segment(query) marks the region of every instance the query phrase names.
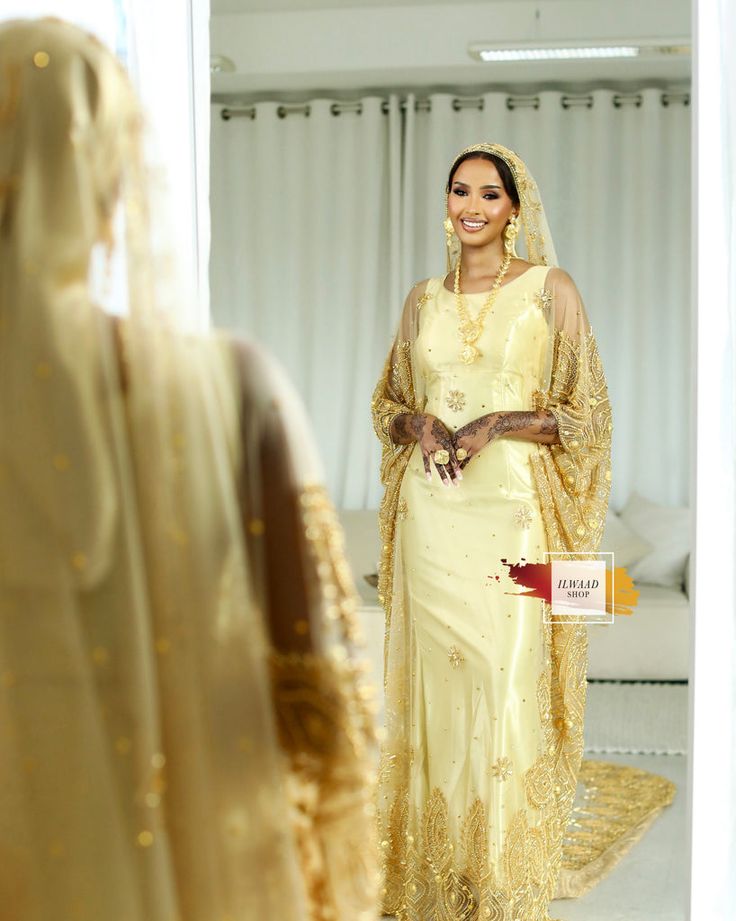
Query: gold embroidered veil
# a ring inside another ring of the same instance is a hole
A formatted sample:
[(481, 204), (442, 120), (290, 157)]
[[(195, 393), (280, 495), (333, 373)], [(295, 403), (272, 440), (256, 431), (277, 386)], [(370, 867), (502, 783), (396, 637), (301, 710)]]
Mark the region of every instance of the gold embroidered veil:
[[(574, 552), (594, 552), (599, 550), (610, 492), (612, 415), (598, 348), (580, 295), (571, 277), (559, 267), (537, 184), (517, 153), (498, 144), (481, 143), (461, 150), (454, 162), (468, 152), (486, 151), (502, 158), (509, 166), (520, 196), (520, 235), (528, 262), (550, 267), (540, 299), (548, 318), (548, 345), (542, 386), (534, 395), (534, 409), (547, 408), (557, 420), (561, 444), (539, 445), (530, 459), (539, 494), (549, 551), (564, 555)], [(396, 334), (372, 398), (372, 415), (375, 431), (382, 444), (381, 482), (386, 486), (378, 518), (382, 544), (378, 589), (386, 615), (384, 658), (385, 711), (388, 737), (393, 740), (409, 738), (407, 715), (408, 683), (411, 667), (407, 656), (409, 627), (404, 622), (400, 547), (394, 538), (401, 481), (414, 445), (395, 445), (390, 438), (390, 424), (396, 413), (420, 413), (425, 405), (424, 382), (417, 373), (416, 342), (421, 307), (430, 294), (431, 279), (415, 284), (406, 298)], [(548, 781), (556, 801), (556, 814), (564, 823), (573, 805), (583, 752), (583, 723), (586, 696), (587, 628), (582, 624), (555, 622), (546, 626), (551, 663), (546, 706), (547, 735), (553, 742)], [(580, 823), (586, 846), (568, 838), (569, 852), (552, 854), (554, 880), (558, 866), (557, 897), (581, 895), (620, 857), (624, 849), (613, 840), (626, 824), (611, 821), (608, 831), (595, 818)], [(405, 751), (383, 748), (380, 773), (390, 801), (408, 782), (408, 760)], [(666, 781), (654, 787), (627, 817), (641, 834), (641, 822), (672, 797)], [(448, 245), (448, 272), (453, 270), (460, 253), (460, 243), (454, 232)], [(616, 806), (625, 812), (624, 787), (620, 783)], [(600, 807), (612, 815), (615, 797)]]
[[(143, 113), (122, 65), (96, 38), (58, 19), (7, 22), (0, 27), (0, 811), (0, 898), (8, 921), (50, 921), (58, 918), (155, 921), (268, 918), (287, 920), (375, 917), (376, 880), (370, 778), (372, 719), (368, 690), (361, 681), (354, 589), (341, 546), (342, 538), (300, 401), (276, 364), (251, 342), (235, 345), (223, 335), (193, 336), (177, 328), (172, 310), (180, 296), (157, 221), (157, 185), (145, 164)], [(90, 267), (101, 245), (122, 253), (128, 313), (115, 321), (90, 294)]]

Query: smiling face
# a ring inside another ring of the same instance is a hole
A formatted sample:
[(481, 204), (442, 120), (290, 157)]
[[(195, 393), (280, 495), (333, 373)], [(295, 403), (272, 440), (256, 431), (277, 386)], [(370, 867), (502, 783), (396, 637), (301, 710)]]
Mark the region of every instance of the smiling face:
[(463, 161), (454, 173), (448, 198), (448, 213), (454, 228), (463, 246), (486, 246), (499, 238), (513, 212), (518, 214), (519, 209), (505, 189), (495, 163), (483, 158), (471, 158)]

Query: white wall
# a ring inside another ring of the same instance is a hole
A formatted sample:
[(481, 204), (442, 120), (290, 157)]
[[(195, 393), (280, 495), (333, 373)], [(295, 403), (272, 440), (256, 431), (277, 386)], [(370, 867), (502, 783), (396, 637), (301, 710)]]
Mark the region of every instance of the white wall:
[(236, 74), (219, 75), (212, 81), (215, 93), (231, 92), (300, 91), (307, 89), (336, 89), (481, 84), (517, 84), (537, 80), (569, 82), (655, 78), (667, 81), (687, 79), (690, 59), (683, 60), (514, 64), (491, 65), (472, 61), (467, 52), (467, 44), (478, 41), (593, 40), (662, 38), (681, 39), (690, 36), (690, 0), (546, 0), (540, 3), (521, 0), (475, 3), (436, 3), (372, 7), (368, 0), (363, 7), (290, 11), (225, 13), (212, 15), (212, 52), (230, 57), (236, 63)]

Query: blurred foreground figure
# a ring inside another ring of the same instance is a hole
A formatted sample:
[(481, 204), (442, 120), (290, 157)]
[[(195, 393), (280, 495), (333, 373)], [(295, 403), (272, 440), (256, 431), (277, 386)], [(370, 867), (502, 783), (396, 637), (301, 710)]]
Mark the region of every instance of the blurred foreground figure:
[[(373, 714), (357, 651), (353, 583), (342, 553), (342, 539), (300, 403), (276, 365), (251, 344), (234, 344), (223, 336), (195, 337), (176, 330), (170, 316), (176, 285), (151, 231), (149, 178), (142, 159), (142, 113), (123, 67), (101, 43), (76, 27), (49, 19), (8, 23), (0, 27), (0, 896), (3, 921), (290, 921), (375, 918), (377, 882), (371, 768)], [(124, 244), (129, 314), (115, 320), (92, 301), (88, 281), (93, 250), (102, 245), (111, 253)], [(119, 206), (125, 241), (114, 239), (111, 222)]]

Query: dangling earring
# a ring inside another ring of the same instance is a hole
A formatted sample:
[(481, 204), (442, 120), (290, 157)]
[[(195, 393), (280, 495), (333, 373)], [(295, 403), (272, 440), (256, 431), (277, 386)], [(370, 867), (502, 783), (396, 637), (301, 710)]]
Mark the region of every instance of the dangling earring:
[(517, 213), (513, 213), (503, 233), (505, 252), (513, 258), (518, 258), (515, 248), (515, 242), (519, 232), (519, 222)]
[(446, 241), (447, 271), (450, 272), (460, 255), (460, 242), (454, 232), (454, 228), (451, 220), (448, 214), (443, 223)]
[(445, 231), (446, 239), (446, 246), (449, 247), (451, 243), (451, 240), (454, 229), (451, 219), (447, 216), (443, 223)]

